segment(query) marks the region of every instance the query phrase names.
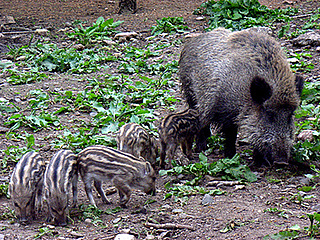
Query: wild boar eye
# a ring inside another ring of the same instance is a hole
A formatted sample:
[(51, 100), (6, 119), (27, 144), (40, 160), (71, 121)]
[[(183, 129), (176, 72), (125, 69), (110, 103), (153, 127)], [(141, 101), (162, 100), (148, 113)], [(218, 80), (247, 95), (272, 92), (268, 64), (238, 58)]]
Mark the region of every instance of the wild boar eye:
[(20, 206), (15, 202), (14, 201), (14, 205), (16, 208), (20, 208)]

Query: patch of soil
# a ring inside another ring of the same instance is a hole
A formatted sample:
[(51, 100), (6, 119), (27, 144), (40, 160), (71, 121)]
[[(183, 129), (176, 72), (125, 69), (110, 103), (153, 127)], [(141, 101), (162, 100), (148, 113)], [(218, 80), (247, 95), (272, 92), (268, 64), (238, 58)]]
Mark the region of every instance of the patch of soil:
[[(36, 218), (33, 222), (25, 226), (5, 220), (0, 221), (0, 238), (9, 239), (30, 239), (39, 234), (40, 228), (48, 227), (41, 239), (114, 239), (117, 233), (129, 230), (138, 239), (145, 239), (147, 235), (153, 235), (157, 239), (261, 239), (266, 235), (276, 233), (297, 224), (302, 227), (308, 227), (310, 222), (305, 214), (315, 212), (318, 207), (319, 191), (318, 187), (307, 194), (315, 197), (300, 202), (296, 200), (302, 193), (296, 189), (300, 186), (305, 185), (305, 179), (302, 172), (285, 169), (268, 169), (264, 171), (258, 169), (259, 180), (255, 183), (235, 186), (218, 186), (225, 194), (214, 197), (212, 205), (202, 205), (202, 195), (191, 196), (185, 204), (175, 202), (173, 198), (164, 200), (165, 191), (164, 184), (170, 180), (177, 180), (170, 177), (158, 177), (157, 182), (157, 193), (156, 197), (150, 197), (138, 191), (134, 191), (126, 208), (117, 213), (109, 214), (102, 214), (100, 218), (104, 226), (98, 221), (86, 221), (80, 217), (79, 208), (71, 209), (70, 214), (72, 219), (67, 227), (53, 227), (45, 222), (47, 214), (46, 208)], [(47, 36), (53, 41), (62, 44), (66, 39), (58, 31), (76, 20), (84, 21), (89, 26), (100, 16), (124, 21), (118, 30), (125, 31), (135, 31), (140, 34), (139, 43), (145, 44), (144, 38), (150, 35), (150, 27), (156, 24), (156, 20), (165, 17), (182, 16), (193, 32), (202, 32), (206, 26), (205, 22), (196, 20), (197, 16), (192, 14), (193, 10), (200, 6), (203, 0), (138, 0), (138, 9), (136, 14), (126, 11), (120, 15), (116, 14), (118, 10), (118, 1), (94, 0), (24, 0), (2, 1), (0, 8), (0, 16), (13, 16), (17, 24), (4, 25), (0, 31), (5, 32), (32, 30), (44, 27), (52, 32)], [(79, 91), (85, 87), (89, 78), (95, 74), (81, 77), (82, 81), (74, 75), (52, 74), (49, 79), (38, 83), (14, 86), (1, 81), (0, 96), (10, 100), (22, 108), (27, 102), (23, 97), (31, 90), (40, 89), (44, 91), (61, 90)], [(315, 9), (320, 7), (319, 1), (260, 0), (261, 3), (273, 8), (291, 6), (301, 8), (301, 12)], [(7, 46), (13, 47), (28, 44), (32, 34), (8, 34), (0, 38), (0, 56), (4, 56), (4, 52), (8, 51)], [(56, 150), (51, 148), (50, 143), (58, 133), (50, 130), (44, 130), (34, 134), (38, 144), (43, 145), (39, 152), (49, 159)], [(181, 229), (159, 229), (145, 226), (146, 221), (161, 224), (167, 223), (182, 224), (190, 226), (195, 230)], [(99, 208), (103, 210), (112, 209), (118, 206), (119, 196), (115, 194), (109, 196), (112, 202), (110, 205), (104, 205), (96, 193), (95, 198)], [(319, 53), (311, 48), (315, 69), (303, 76), (308, 80), (319, 74)], [(88, 121), (89, 117), (78, 112), (62, 117), (63, 126), (70, 121), (82, 120)], [(12, 145), (24, 145), (24, 142), (18, 142), (8, 139), (2, 133), (0, 145), (0, 149), (5, 149)], [(178, 60), (180, 47), (172, 47), (167, 55), (162, 56), (171, 60)], [(89, 204), (80, 180), (79, 188), (78, 204)], [(0, 215), (8, 214), (9, 201), (4, 198), (0, 198)], [(288, 42), (283, 41), (283, 45), (293, 51), (297, 50)], [(0, 180), (7, 181), (9, 177), (7, 172), (1, 174)], [(212, 179), (205, 178), (199, 185), (204, 186)], [(1, 127), (6, 120), (5, 115), (1, 115), (0, 121)], [(180, 96), (178, 82), (175, 90), (178, 97)], [(164, 114), (164, 109), (158, 109), (159, 114)], [(183, 42), (183, 36), (174, 36)], [(107, 71), (113, 71), (111, 66)], [(279, 209), (273, 212), (269, 209)], [(100, 71), (97, 75), (106, 72)], [(58, 105), (53, 106), (59, 110)], [(41, 37), (35, 36), (34, 40)], [(1, 159), (5, 154), (1, 153)]]

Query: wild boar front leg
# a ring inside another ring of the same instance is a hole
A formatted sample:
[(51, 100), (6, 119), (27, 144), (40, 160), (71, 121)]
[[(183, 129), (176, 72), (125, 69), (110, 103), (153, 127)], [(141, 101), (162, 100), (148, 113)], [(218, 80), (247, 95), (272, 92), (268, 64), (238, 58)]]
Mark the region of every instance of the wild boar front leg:
[(129, 200), (131, 193), (131, 188), (125, 183), (124, 183), (123, 179), (117, 178), (116, 177), (113, 181), (114, 185), (118, 190), (119, 195), (120, 199), (120, 206), (125, 208), (126, 206), (126, 204)]

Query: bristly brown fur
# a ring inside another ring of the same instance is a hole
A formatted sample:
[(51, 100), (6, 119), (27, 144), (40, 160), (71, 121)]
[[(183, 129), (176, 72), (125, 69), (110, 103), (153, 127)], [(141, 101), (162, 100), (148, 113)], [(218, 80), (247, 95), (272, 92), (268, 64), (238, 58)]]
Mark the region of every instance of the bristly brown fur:
[(303, 79), (293, 74), (279, 43), (269, 36), (252, 29), (234, 32), (221, 28), (212, 31), (190, 39), (185, 45), (181, 53), (179, 64), (180, 68), (180, 80), (182, 84), (182, 91), (190, 107), (199, 110), (200, 129), (197, 139), (197, 151), (206, 149), (206, 140), (210, 135), (210, 124), (213, 123), (220, 126), (225, 136), (225, 157), (232, 157), (236, 152), (235, 144), (238, 131), (249, 140), (254, 150), (254, 160), (257, 165), (278, 163), (283, 164), (288, 163), (292, 146), (294, 129), (293, 117), (294, 111), (300, 103), (300, 97), (303, 85)]
[(153, 136), (149, 135), (149, 133), (142, 127), (138, 124), (134, 123), (128, 123), (121, 127), (118, 134), (116, 138), (117, 144), (117, 148), (121, 151), (129, 153), (133, 155), (138, 158), (141, 157), (152, 164), (152, 166), (155, 166), (156, 159), (158, 154), (158, 147), (156, 141)]

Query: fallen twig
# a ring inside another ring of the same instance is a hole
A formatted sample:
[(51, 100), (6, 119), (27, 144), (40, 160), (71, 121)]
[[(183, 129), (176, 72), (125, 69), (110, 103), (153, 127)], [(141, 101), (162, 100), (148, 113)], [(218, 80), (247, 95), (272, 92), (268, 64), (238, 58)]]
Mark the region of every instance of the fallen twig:
[(193, 227), (189, 225), (176, 224), (170, 223), (160, 224), (156, 224), (147, 222), (146, 221), (145, 226), (150, 227), (152, 227), (158, 229), (188, 229), (193, 231), (195, 230), (194, 227)]
[(17, 31), (13, 32), (2, 32), (3, 35), (7, 35), (20, 34), (25, 34), (34, 33), (34, 31)]
[(241, 183), (238, 181), (211, 181), (207, 183), (206, 186), (223, 186), (221, 185), (227, 186), (231, 186), (238, 185)]
[(309, 14), (297, 15), (291, 17), (291, 18), (296, 19), (301, 18), (305, 18), (310, 16), (314, 14), (310, 13)]

